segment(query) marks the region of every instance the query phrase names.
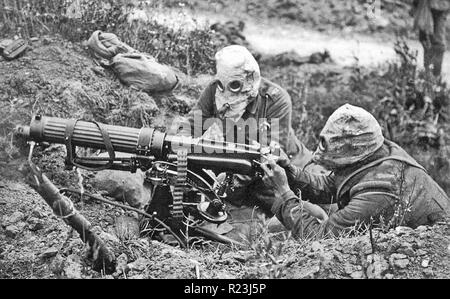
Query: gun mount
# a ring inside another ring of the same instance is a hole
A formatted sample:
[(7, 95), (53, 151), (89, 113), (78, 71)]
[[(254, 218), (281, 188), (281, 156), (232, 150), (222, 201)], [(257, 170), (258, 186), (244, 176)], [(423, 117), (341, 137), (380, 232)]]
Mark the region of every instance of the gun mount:
[[(223, 201), (225, 184), (231, 184), (233, 180), (227, 179), (221, 184), (215, 184), (215, 180), (208, 172), (235, 174), (254, 176), (263, 175), (260, 166), (263, 156), (277, 154), (276, 150), (252, 145), (230, 143), (183, 136), (173, 136), (152, 128), (134, 128), (102, 124), (97, 122), (41, 116), (36, 115), (28, 126), (17, 126), (16, 132), (31, 141), (64, 144), (67, 150), (66, 164), (68, 168), (77, 167), (93, 171), (98, 171), (107, 169), (134, 172), (139, 169), (145, 172), (147, 179), (156, 187), (150, 204), (145, 209), (148, 214), (157, 215), (173, 227), (179, 227), (186, 219), (186, 215), (193, 215), (200, 219), (219, 224), (225, 222), (227, 218)], [(110, 157), (80, 157), (76, 155), (76, 146), (107, 151)], [(128, 153), (127, 157), (116, 157), (117, 152)]]

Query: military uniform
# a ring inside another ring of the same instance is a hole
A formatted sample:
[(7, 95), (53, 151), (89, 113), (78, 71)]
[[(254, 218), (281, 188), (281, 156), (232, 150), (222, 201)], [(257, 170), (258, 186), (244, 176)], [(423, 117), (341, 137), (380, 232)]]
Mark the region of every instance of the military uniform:
[[(416, 0), (414, 5), (416, 9), (421, 5), (420, 1), (427, 1), (430, 9), (433, 21), (433, 28), (431, 28), (430, 32), (424, 28), (419, 28), (419, 39), (424, 49), (424, 65), (427, 70), (432, 64), (433, 68), (433, 73), (436, 77), (441, 75), (443, 59), (446, 48), (446, 22), (448, 14), (450, 10), (450, 0), (421, 0), (417, 1)], [(421, 4), (426, 5), (426, 2)], [(420, 13), (416, 15), (419, 17)]]
[(288, 230), (292, 230), (293, 235), (297, 237), (320, 234), (338, 235), (342, 232), (351, 229), (359, 224), (379, 224), (382, 218), (387, 224), (394, 214), (407, 225), (414, 228), (418, 226), (432, 224), (447, 217), (450, 212), (450, 201), (447, 195), (419, 164), (400, 147), (394, 143), (386, 140), (381, 148), (368, 158), (361, 162), (338, 170), (327, 176), (314, 175), (300, 170), (293, 166), (287, 167), (287, 174), (290, 182), (302, 190), (302, 194), (316, 204), (327, 204), (338, 203), (339, 210), (331, 214), (327, 220), (322, 223), (305, 209), (301, 208), (301, 200), (291, 191), (286, 193), (272, 206), (272, 211)]
[[(312, 156), (312, 152), (306, 148), (306, 146), (297, 139), (291, 126), (292, 110), (292, 105), (290, 96), (286, 91), (276, 84), (264, 78), (262, 78), (257, 98), (247, 106), (246, 110), (242, 117), (244, 121), (253, 118), (259, 126), (258, 130), (260, 134), (265, 130), (273, 130), (270, 126), (271, 120), (278, 119), (279, 125), (278, 133), (273, 141), (277, 141), (285, 152), (295, 161), (295, 165), (302, 168), (309, 162)], [(220, 119), (220, 112), (216, 106), (215, 96), (216, 94), (217, 82), (213, 80), (205, 89), (196, 105), (188, 118), (189, 124), (185, 123), (181, 124), (180, 134), (189, 136), (200, 137), (207, 131), (208, 127), (204, 122), (209, 118), (213, 118)], [(236, 205), (240, 205), (244, 203), (251, 205), (255, 204), (261, 207), (270, 214), (270, 209), (274, 201), (274, 197), (273, 193), (265, 187), (260, 179), (255, 179), (244, 176), (235, 176), (234, 185), (234, 191), (228, 193), (230, 196), (229, 200)], [(224, 119), (222, 123), (223, 133), (226, 141), (233, 142), (240, 142), (234, 138), (240, 134), (235, 131), (245, 131), (245, 143), (252, 144), (248, 132), (245, 127), (241, 127), (245, 122), (237, 122), (234, 127), (227, 125)], [(194, 121), (197, 117), (199, 120), (201, 116), (202, 122)], [(267, 123), (262, 122), (263, 119), (267, 120)], [(258, 142), (261, 140), (254, 140)]]

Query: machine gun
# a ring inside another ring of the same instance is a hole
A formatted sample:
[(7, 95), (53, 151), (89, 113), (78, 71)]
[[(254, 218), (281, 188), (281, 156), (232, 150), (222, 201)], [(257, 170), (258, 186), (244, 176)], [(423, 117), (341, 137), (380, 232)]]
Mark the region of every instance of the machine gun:
[[(39, 116), (34, 116), (29, 126), (20, 126), (15, 129), (17, 133), (24, 136), (30, 141), (64, 144), (67, 150), (66, 164), (69, 168), (76, 167), (93, 171), (98, 171), (107, 169), (134, 172), (140, 169), (146, 173), (146, 179), (155, 186), (151, 202), (145, 209), (145, 214), (157, 217), (174, 230), (181, 231), (188, 214), (202, 220), (217, 224), (225, 222), (227, 217), (223, 200), (227, 189), (232, 182), (231, 178), (234, 173), (251, 176), (261, 176), (263, 172), (260, 166), (264, 156), (270, 155), (279, 156), (279, 148), (270, 147), (264, 148), (258, 145), (249, 145), (215, 141), (182, 136), (172, 136), (151, 128), (134, 128), (102, 124), (94, 121), (87, 121)], [(76, 153), (76, 146), (108, 151), (109, 157), (79, 157)], [(226, 179), (218, 185), (208, 171), (228, 174)], [(117, 152), (128, 153), (129, 157), (116, 157)]]

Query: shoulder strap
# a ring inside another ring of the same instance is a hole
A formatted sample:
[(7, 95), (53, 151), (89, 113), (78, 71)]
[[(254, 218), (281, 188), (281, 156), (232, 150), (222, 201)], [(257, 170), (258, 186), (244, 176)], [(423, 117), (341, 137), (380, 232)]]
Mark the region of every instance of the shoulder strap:
[(366, 170), (376, 166), (387, 160), (393, 160), (406, 163), (409, 165), (420, 169), (427, 173), (426, 169), (424, 168), (420, 165), (416, 163), (412, 163), (409, 159), (399, 156), (388, 156), (390, 157), (385, 157), (372, 162), (358, 169), (345, 178), (343, 182), (338, 187), (336, 195), (336, 199), (338, 199), (342, 190), (346, 183), (347, 183), (354, 177), (358, 174)]

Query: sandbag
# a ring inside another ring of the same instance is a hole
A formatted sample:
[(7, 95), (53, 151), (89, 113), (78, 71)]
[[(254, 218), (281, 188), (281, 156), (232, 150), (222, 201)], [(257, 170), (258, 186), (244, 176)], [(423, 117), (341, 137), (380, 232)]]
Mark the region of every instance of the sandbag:
[(114, 70), (123, 84), (134, 87), (140, 90), (148, 92), (158, 92), (171, 90), (178, 84), (178, 79), (173, 69), (159, 63), (151, 56), (135, 53), (137, 54), (119, 54), (114, 57), (112, 66)]
[(105, 33), (97, 29), (91, 36), (87, 43), (89, 48), (94, 52), (96, 56), (107, 59), (110, 59), (120, 53), (128, 53), (137, 52), (133, 48), (122, 42), (119, 39), (115, 34), (109, 33)]
[(433, 16), (432, 15), (430, 5), (428, 1), (429, 0), (419, 0), (419, 3), (417, 9), (415, 13), (414, 27), (416, 30), (420, 30), (426, 33), (427, 34), (433, 34), (434, 28)]

